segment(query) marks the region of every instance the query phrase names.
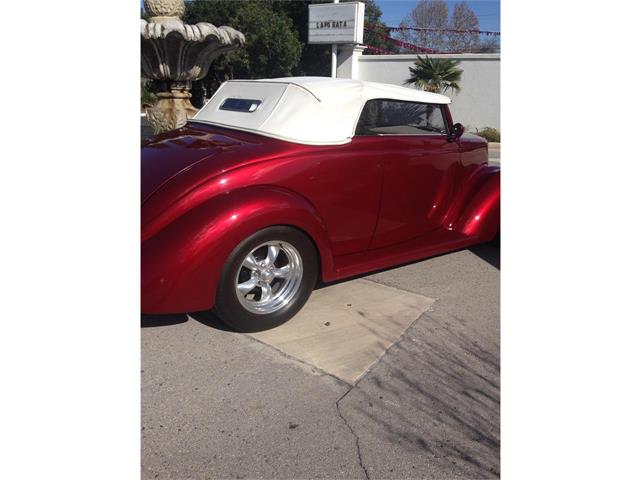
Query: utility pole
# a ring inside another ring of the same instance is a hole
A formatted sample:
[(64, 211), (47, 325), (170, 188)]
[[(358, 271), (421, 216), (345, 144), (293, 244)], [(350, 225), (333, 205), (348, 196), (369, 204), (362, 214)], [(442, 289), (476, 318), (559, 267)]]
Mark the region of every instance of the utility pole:
[[(337, 63), (338, 49), (338, 45), (336, 44), (332, 44), (331, 49), (331, 77), (336, 79), (337, 75)], [(334, 5), (335, 4), (339, 3), (339, 0), (333, 0)]]

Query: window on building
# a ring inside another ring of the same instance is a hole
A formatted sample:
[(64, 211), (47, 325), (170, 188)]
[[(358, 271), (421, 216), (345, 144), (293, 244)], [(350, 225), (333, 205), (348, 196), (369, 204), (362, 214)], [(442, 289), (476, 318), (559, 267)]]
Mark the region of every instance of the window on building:
[(441, 106), (436, 104), (429, 104), (390, 100), (369, 100), (365, 105), (356, 128), (356, 135), (379, 135), (383, 134), (408, 135), (447, 135), (446, 123)]

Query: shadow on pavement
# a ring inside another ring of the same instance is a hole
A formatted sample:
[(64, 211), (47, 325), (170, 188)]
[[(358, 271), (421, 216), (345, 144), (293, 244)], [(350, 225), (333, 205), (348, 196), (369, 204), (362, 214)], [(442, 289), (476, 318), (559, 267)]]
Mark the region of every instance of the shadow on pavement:
[(189, 316), (200, 323), (206, 326), (219, 330), (229, 332), (235, 332), (235, 330), (228, 326), (221, 320), (217, 316), (213, 311), (205, 311), (203, 312), (190, 313)]
[(492, 244), (483, 244), (475, 246), (468, 249), (477, 256), (497, 269), (500, 270), (500, 248)]
[(188, 314), (167, 314), (163, 315), (159, 314), (141, 314), (141, 328), (148, 328), (175, 325), (187, 322), (190, 318), (197, 321), (202, 324), (215, 329), (223, 331), (231, 332), (235, 331), (222, 322), (213, 312), (206, 311), (202, 312), (192, 312)]
[(188, 320), (188, 316), (185, 314), (156, 315), (149, 314), (141, 314), (141, 327), (144, 328), (165, 326), (178, 324), (186, 322)]
[(480, 340), (465, 333), (465, 320), (451, 316), (445, 327), (428, 327), (424, 333), (412, 332), (410, 341), (398, 342), (380, 362), (380, 367), (373, 372), (356, 388), (364, 398), (353, 406), (362, 420), (378, 425), (380, 436), (388, 441), (391, 446), (415, 452), (430, 452), (445, 469), (451, 466), (470, 478), (499, 478), (500, 464), (500, 372), (499, 346), (488, 343), (482, 345)]

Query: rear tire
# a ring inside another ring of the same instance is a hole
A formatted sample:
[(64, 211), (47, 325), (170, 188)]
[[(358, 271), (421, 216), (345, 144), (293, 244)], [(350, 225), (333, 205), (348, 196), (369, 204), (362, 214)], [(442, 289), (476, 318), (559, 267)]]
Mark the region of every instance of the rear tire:
[(500, 248), (500, 230), (498, 230), (496, 234), (493, 239), (492, 238), (491, 244), (498, 248)]
[(304, 306), (317, 282), (318, 274), (318, 261), (315, 247), (309, 238), (302, 232), (291, 227), (277, 226), (260, 230), (240, 243), (229, 256), (225, 263), (218, 287), (215, 307), (220, 318), (231, 327), (241, 332), (253, 332), (265, 330), (281, 325), (291, 318)]

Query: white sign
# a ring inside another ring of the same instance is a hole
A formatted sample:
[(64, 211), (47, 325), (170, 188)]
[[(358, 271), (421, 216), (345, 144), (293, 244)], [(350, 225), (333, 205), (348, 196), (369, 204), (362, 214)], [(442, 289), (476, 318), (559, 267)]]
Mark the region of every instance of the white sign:
[(315, 4), (309, 5), (309, 18), (308, 43), (313, 44), (359, 44), (363, 43), (364, 20), (365, 4), (361, 2), (346, 2), (344, 3)]

